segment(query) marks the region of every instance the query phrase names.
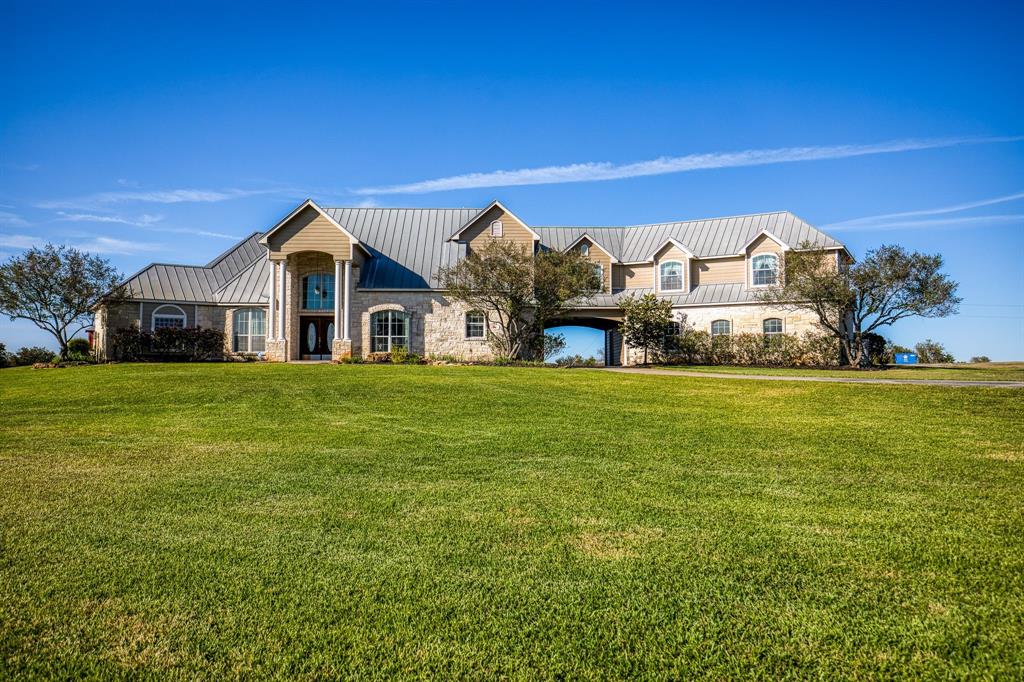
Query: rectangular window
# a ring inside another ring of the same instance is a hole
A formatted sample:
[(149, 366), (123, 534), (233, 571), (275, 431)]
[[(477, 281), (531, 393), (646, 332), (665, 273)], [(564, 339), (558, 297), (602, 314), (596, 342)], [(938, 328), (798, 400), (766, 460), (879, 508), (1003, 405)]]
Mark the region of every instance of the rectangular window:
[(166, 328), (184, 328), (184, 320), (179, 316), (154, 316), (153, 327), (154, 330)]
[(766, 335), (774, 335), (783, 333), (783, 323), (781, 319), (777, 318), (771, 318), (763, 320), (763, 333)]
[(481, 339), (485, 337), (485, 319), (483, 313), (479, 312), (467, 312), (465, 322), (465, 335), (467, 339)]

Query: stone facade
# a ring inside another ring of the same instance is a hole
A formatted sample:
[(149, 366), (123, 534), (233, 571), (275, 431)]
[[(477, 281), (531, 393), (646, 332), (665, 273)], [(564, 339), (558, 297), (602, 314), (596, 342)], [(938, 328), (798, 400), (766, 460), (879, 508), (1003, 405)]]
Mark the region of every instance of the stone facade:
[[(761, 304), (730, 305), (678, 308), (674, 310), (674, 317), (681, 320), (683, 314), (687, 324), (697, 330), (702, 330), (710, 333), (712, 320), (728, 320), (731, 324), (731, 334), (752, 333), (761, 334), (763, 330), (763, 320), (770, 318), (780, 318), (783, 322), (783, 333), (800, 335), (807, 331), (820, 331), (817, 325), (817, 318), (812, 312), (805, 310), (795, 311), (780, 307)], [(622, 355), (622, 364), (627, 365), (640, 364), (643, 360), (642, 351), (636, 351), (623, 344)]]
[(467, 361), (485, 361), (494, 358), (486, 339), (467, 339), (465, 335), (465, 306), (450, 301), (439, 292), (393, 292), (364, 290), (355, 292), (352, 298), (352, 322), (357, 331), (353, 334), (352, 353), (365, 357), (371, 352), (371, 320), (373, 313), (388, 310), (397, 310), (410, 314), (409, 352), (428, 357), (448, 356)]

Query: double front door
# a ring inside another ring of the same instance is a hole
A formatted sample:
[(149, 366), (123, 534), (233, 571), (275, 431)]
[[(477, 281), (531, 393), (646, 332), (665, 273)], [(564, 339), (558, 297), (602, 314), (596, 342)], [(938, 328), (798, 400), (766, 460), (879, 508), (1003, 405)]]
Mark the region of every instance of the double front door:
[(300, 316), (300, 355), (302, 360), (330, 360), (332, 356), (332, 345), (334, 334), (334, 323), (332, 317), (318, 316)]

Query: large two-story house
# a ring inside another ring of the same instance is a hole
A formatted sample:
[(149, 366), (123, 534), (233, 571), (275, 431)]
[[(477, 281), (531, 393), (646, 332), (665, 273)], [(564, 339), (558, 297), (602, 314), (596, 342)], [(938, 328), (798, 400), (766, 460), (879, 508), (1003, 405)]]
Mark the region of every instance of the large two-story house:
[(97, 307), (94, 329), (96, 351), (109, 357), (111, 331), (134, 324), (152, 330), (170, 326), (200, 326), (225, 330), (228, 353), (259, 354), (269, 360), (329, 359), (389, 351), (401, 345), (414, 354), (484, 360), (491, 356), (486, 333), (491, 320), (448, 299), (437, 281), (438, 270), (472, 254), (492, 240), (511, 240), (531, 252), (539, 249), (578, 250), (593, 263), (604, 284), (603, 292), (577, 304), (557, 323), (590, 326), (606, 331), (605, 353), (608, 364), (631, 364), (633, 357), (616, 330), (622, 316), (617, 303), (623, 295), (652, 292), (671, 301), (675, 311), (692, 325), (715, 335), (740, 333), (800, 333), (815, 326), (811, 315), (758, 303), (757, 289), (778, 282), (782, 252), (808, 244), (835, 254), (837, 264), (850, 256), (841, 243), (788, 212), (618, 227), (544, 227), (528, 225), (496, 200), (482, 209), (323, 208), (307, 199), (266, 232), (255, 232), (204, 266), (153, 263), (125, 280), (129, 303)]

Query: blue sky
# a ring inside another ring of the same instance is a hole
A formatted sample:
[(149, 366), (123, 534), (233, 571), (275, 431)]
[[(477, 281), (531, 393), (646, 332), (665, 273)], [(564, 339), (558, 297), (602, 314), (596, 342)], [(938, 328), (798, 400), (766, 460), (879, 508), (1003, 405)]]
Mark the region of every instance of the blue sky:
[[(929, 337), (942, 341), (960, 358), (1024, 359), (1024, 90), (1024, 53), (1019, 38), (1024, 12), (1019, 2), (829, 7), (702, 3), (693, 7), (631, 3), (616, 8), (526, 3), (496, 12), (482, 3), (271, 5), (168, 4), (12, 4), (0, 33), (0, 258), (49, 240), (101, 251), (127, 274), (153, 260), (204, 263), (239, 237), (271, 225), (306, 195), (325, 205), (480, 206), (495, 197), (533, 224), (629, 224), (788, 209), (844, 241), (857, 256), (885, 242), (942, 254), (965, 299), (960, 315), (944, 320), (906, 320), (885, 333), (904, 345)], [(41, 331), (0, 320), (0, 340), (10, 347), (49, 341)], [(574, 339), (574, 350), (590, 353), (585, 337)]]

